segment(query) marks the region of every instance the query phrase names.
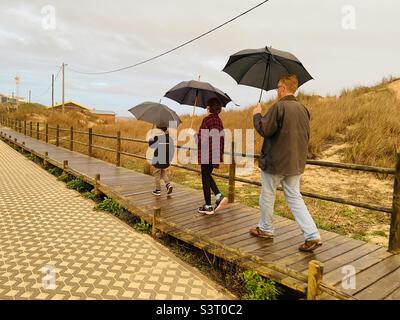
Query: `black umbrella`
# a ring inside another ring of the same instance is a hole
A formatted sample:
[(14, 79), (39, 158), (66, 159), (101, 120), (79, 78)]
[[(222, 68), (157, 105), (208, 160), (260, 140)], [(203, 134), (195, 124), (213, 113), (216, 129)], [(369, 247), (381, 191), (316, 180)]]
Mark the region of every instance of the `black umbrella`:
[(207, 101), (212, 98), (217, 98), (224, 108), (228, 103), (232, 101), (230, 97), (225, 93), (211, 85), (210, 83), (192, 80), (190, 81), (185, 81), (180, 83), (168, 91), (165, 96), (181, 104), (190, 105), (194, 106), (191, 128), (193, 124), (193, 118), (195, 110), (195, 107), (207, 108)]
[(297, 58), (291, 53), (271, 48), (266, 47), (259, 49), (251, 49), (243, 50), (231, 56), (223, 71), (227, 73), (235, 79), (237, 83), (261, 89), (260, 101), (261, 101), (263, 90), (269, 90), (276, 89), (281, 76), (291, 74), (295, 74), (297, 77), (299, 82), (299, 86), (312, 79), (312, 77)]
[(176, 121), (178, 127), (181, 122), (179, 116), (172, 110), (166, 106), (160, 103), (150, 102), (144, 102), (134, 107), (129, 110), (135, 117), (136, 119), (148, 122), (158, 127), (169, 127), (169, 121)]

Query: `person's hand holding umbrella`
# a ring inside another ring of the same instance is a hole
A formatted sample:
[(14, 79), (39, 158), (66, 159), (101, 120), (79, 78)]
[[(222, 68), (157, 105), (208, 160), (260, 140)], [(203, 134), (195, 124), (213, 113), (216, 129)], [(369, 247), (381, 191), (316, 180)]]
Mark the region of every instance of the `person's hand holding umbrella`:
[(262, 108), (261, 103), (257, 103), (257, 104), (253, 111), (253, 115), (260, 114), (262, 113)]

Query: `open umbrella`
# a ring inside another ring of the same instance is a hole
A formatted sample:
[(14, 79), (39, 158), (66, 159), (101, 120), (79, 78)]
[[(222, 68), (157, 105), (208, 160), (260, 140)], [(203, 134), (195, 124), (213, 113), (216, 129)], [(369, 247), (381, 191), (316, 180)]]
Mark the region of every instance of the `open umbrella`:
[(271, 48), (266, 47), (259, 49), (246, 49), (232, 55), (223, 70), (225, 72), (234, 78), (238, 84), (242, 84), (261, 89), (260, 102), (262, 98), (263, 90), (269, 90), (276, 89), (281, 76), (291, 74), (295, 74), (299, 82), (299, 86), (312, 79), (312, 77), (298, 59), (292, 53)]
[(193, 119), (196, 107), (207, 108), (206, 104), (209, 99), (214, 98), (218, 99), (222, 106), (225, 107), (228, 103), (232, 101), (229, 96), (213, 86), (210, 83), (192, 80), (190, 81), (185, 81), (180, 83), (168, 91), (165, 96), (181, 104), (190, 105), (194, 106), (191, 124), (191, 129), (193, 125)]
[(144, 102), (128, 110), (134, 115), (136, 119), (148, 122), (158, 127), (169, 127), (169, 123), (172, 121), (176, 121), (178, 127), (181, 122), (179, 116), (172, 110), (165, 105), (160, 103), (150, 102)]

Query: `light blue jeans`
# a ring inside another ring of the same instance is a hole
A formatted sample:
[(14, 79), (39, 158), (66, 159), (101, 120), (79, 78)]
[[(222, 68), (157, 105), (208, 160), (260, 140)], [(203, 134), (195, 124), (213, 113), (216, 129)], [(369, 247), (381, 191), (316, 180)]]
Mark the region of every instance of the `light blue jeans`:
[(261, 174), (262, 186), (260, 198), (260, 211), (261, 215), (258, 227), (263, 231), (274, 234), (273, 221), (273, 213), (277, 187), (281, 184), (283, 188), (286, 201), (296, 221), (304, 235), (306, 240), (314, 240), (321, 239), (320, 234), (305, 204), (300, 191), (300, 181), (301, 175), (293, 176), (273, 175), (261, 170)]

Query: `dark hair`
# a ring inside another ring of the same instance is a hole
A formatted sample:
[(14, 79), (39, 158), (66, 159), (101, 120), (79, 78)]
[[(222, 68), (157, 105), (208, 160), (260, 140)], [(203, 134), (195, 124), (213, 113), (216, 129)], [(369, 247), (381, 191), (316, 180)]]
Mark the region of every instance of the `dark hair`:
[(157, 129), (159, 129), (165, 132), (166, 132), (168, 128), (166, 127), (158, 127), (157, 125)]
[(212, 98), (207, 101), (207, 105), (209, 108), (210, 113), (215, 114), (219, 114), (221, 112), (222, 108), (222, 106), (220, 102), (217, 98)]

